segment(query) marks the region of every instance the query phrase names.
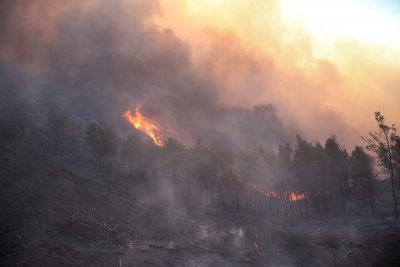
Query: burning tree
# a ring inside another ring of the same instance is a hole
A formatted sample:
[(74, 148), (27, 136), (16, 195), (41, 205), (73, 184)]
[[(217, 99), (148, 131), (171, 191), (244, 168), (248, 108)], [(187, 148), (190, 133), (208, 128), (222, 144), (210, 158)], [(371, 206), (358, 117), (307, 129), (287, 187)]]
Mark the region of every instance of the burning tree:
[(135, 113), (135, 115), (132, 114), (130, 110), (128, 110), (124, 112), (123, 117), (137, 129), (150, 137), (154, 142), (157, 146), (164, 146), (164, 139), (161, 133), (161, 128), (156, 123), (152, 121), (148, 118), (143, 115), (142, 116), (141, 107), (137, 106)]

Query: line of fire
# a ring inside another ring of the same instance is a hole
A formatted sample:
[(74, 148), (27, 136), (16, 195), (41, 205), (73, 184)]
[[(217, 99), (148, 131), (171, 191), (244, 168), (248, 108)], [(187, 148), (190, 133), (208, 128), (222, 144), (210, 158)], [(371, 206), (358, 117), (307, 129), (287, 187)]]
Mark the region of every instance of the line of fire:
[[(124, 112), (122, 116), (135, 128), (147, 136), (153, 141), (155, 145), (162, 148), (165, 144), (165, 140), (167, 137), (162, 132), (162, 127), (158, 123), (142, 114), (141, 105), (138, 105), (135, 110), (135, 115), (129, 109)], [(302, 200), (306, 197), (304, 193), (298, 193), (290, 191), (278, 192), (272, 190), (262, 189), (258, 184), (253, 184), (252, 189), (255, 192), (263, 195), (268, 198), (281, 198), (287, 199), (290, 201), (295, 201)], [(245, 182), (242, 178), (236, 166), (233, 166), (231, 174), (231, 179), (234, 183), (238, 184), (242, 184)]]

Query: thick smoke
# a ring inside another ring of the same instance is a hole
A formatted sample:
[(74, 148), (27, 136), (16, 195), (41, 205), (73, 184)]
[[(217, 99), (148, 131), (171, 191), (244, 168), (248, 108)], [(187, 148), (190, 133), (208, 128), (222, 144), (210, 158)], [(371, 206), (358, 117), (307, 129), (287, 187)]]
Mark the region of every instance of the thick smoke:
[(160, 14), (160, 7), (156, 1), (89, 1), (84, 4), (80, 1), (70, 1), (66, 4), (43, 0), (34, 2), (10, 1), (1, 1), (2, 21), (0, 28), (0, 54), (2, 65), (15, 70), (13, 80), (23, 80), (27, 76), (33, 77), (29, 84), (19, 85), (30, 90), (30, 95), (41, 99), (37, 102), (49, 108), (75, 113), (81, 117), (99, 120), (118, 125), (124, 123), (121, 114), (127, 107), (132, 109), (140, 102), (146, 115), (153, 118), (165, 127), (177, 133), (175, 137), (188, 144), (192, 144), (198, 135), (202, 137), (204, 142), (220, 148), (246, 148), (261, 145), (271, 148), (295, 135), (281, 121), (275, 108), (270, 104), (258, 106), (253, 109), (223, 106), (219, 101), (219, 91), (212, 75), (198, 69), (193, 63), (190, 47), (177, 37), (172, 30), (159, 27), (151, 23), (151, 18)]
[[(299, 1), (262, 0), (242, 1), (226, 0), (222, 1), (170, 0), (160, 0), (165, 11), (159, 23), (174, 29), (176, 35), (187, 42), (193, 47), (194, 58), (214, 79), (219, 92), (219, 99), (227, 104), (244, 106), (249, 108), (264, 101), (271, 102), (278, 107), (280, 116), (287, 121), (295, 121), (301, 127), (308, 140), (324, 140), (335, 133), (348, 149), (360, 143), (360, 137), (374, 127), (373, 113), (379, 109), (392, 121), (397, 125), (400, 112), (397, 102), (400, 96), (399, 63), (392, 60), (399, 56), (398, 45), (392, 50), (386, 47), (395, 45), (394, 41), (385, 42), (377, 35), (365, 32), (369, 39), (377, 41), (383, 45), (373, 45), (369, 42), (356, 39), (359, 34), (338, 36), (329, 33), (322, 24), (303, 25), (301, 20), (293, 19), (291, 13), (298, 11), (294, 3)], [(383, 27), (380, 20), (374, 18), (375, 10), (369, 17), (370, 25), (362, 25), (356, 14), (350, 21), (343, 21), (341, 14), (328, 9), (314, 1), (297, 5), (314, 12), (328, 12), (329, 17), (338, 16), (330, 21), (335, 28), (360, 29), (358, 33), (364, 33), (364, 29), (375, 28), (382, 32), (395, 28), (400, 24), (393, 20), (388, 27)], [(332, 2), (332, 6), (343, 8), (351, 3)], [(320, 36), (315, 34), (315, 30), (328, 37), (329, 41), (321, 41)], [(391, 33), (391, 40), (397, 40), (396, 35)], [(359, 4), (362, 9), (369, 5)]]

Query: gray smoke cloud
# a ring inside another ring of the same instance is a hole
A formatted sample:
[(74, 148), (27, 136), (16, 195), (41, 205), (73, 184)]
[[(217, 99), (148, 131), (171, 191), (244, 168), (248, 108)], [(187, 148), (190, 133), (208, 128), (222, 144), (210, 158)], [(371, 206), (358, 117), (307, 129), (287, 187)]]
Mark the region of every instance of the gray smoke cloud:
[(100, 120), (116, 125), (123, 125), (122, 112), (128, 108), (133, 110), (138, 103), (142, 105), (144, 114), (177, 133), (176, 137), (190, 146), (199, 135), (204, 142), (219, 148), (243, 149), (261, 145), (273, 149), (278, 144), (294, 137), (294, 129), (283, 124), (275, 107), (268, 103), (250, 109), (239, 107), (226, 107), (219, 102), (219, 91), (211, 76), (196, 68), (193, 63), (189, 46), (177, 37), (172, 30), (160, 28), (150, 22), (150, 18), (159, 15), (161, 11), (157, 1), (90, 1), (83, 4), (79, 1), (71, 1), (64, 3), (42, 0), (34, 2), (14, 1), (2, 1), (0, 5), (0, 57), (2, 69), (4, 80), (18, 81), (18, 87), (24, 89), (23, 95), (27, 98), (35, 98), (42, 107), (68, 111), (85, 118)]

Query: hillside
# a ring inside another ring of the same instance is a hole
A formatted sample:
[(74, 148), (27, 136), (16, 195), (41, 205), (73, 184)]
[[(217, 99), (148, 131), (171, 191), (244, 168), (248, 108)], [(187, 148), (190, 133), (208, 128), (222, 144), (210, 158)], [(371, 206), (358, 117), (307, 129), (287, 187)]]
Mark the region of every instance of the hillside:
[(400, 228), (398, 223), (383, 219), (372, 219), (368, 216), (349, 216), (343, 224), (341, 217), (334, 217), (289, 223), (267, 213), (256, 213), (191, 202), (177, 201), (155, 188), (147, 188), (139, 181), (104, 169), (88, 154), (54, 150), (44, 133), (27, 130), (19, 137), (18, 142), (2, 139), (0, 158), (1, 204), (1, 261), (3, 266), (395, 266), (399, 259), (397, 249), (400, 244)]

